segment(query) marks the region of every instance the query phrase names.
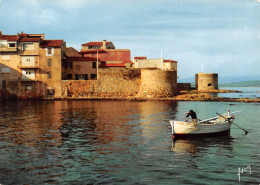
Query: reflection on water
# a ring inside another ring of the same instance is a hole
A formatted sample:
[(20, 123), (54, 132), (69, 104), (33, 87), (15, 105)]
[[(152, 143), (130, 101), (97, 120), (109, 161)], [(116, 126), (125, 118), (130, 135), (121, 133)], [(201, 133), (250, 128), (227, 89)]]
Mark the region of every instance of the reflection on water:
[[(45, 101), (39, 102), (27, 101), (19, 102), (0, 102), (0, 184), (174, 184), (220, 184), (233, 184), (237, 183), (237, 167), (252, 165), (252, 171), (260, 167), (258, 162), (259, 156), (259, 129), (254, 126), (260, 122), (259, 118), (253, 115), (259, 115), (259, 104), (249, 104), (235, 103), (231, 106), (239, 110), (251, 110), (246, 115), (236, 120), (239, 125), (250, 131), (246, 137), (241, 130), (233, 127), (230, 136), (200, 139), (178, 140), (172, 143), (170, 126), (168, 122), (170, 119), (183, 120), (186, 111), (193, 108), (201, 118), (207, 117), (213, 113), (230, 109), (230, 103), (210, 102), (186, 102), (154, 101), (135, 102), (113, 101)], [(259, 174), (253, 172), (252, 176), (247, 175), (241, 176), (242, 182), (247, 183), (257, 182)]]
[(215, 147), (224, 147), (228, 150), (232, 150), (233, 148), (233, 139), (229, 134), (225, 136), (221, 136), (221, 138), (217, 137), (206, 138), (180, 139), (173, 139), (172, 142), (171, 147), (171, 151), (177, 152), (175, 153), (180, 155), (187, 154), (193, 155), (197, 153), (208, 153), (208, 148)]

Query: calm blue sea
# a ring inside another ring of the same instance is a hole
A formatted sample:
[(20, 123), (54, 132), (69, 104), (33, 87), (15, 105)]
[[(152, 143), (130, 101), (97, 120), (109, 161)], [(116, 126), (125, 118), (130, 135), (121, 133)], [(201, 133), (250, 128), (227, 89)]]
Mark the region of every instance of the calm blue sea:
[(238, 93), (219, 93), (215, 95), (219, 97), (238, 98), (247, 98), (256, 99), (260, 99), (260, 87), (226, 87), (224, 88), (225, 87), (219, 89), (237, 90), (242, 92)]
[[(260, 179), (260, 138), (260, 104), (254, 103), (226, 102), (200, 102), (168, 101), (144, 101), (140, 102), (122, 101), (19, 101), (15, 102), (0, 102), (0, 184), (6, 185), (11, 184), (147, 184), (225, 184), (260, 184)], [(190, 139), (172, 141), (170, 126), (168, 122), (170, 119), (183, 120), (186, 112), (191, 109), (195, 110), (199, 118), (203, 119), (215, 116), (216, 112), (225, 113), (230, 109), (231, 111), (244, 110), (242, 114), (236, 117), (235, 123), (250, 132), (246, 135), (244, 131), (234, 125), (231, 128), (230, 135), (212, 138)]]

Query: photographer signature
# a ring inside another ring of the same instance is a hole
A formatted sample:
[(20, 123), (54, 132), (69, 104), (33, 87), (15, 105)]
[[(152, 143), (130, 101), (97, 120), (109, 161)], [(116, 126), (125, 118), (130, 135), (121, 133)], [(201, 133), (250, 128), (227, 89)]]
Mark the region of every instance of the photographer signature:
[(251, 173), (251, 166), (249, 165), (243, 168), (240, 168), (239, 166), (238, 170), (238, 174), (237, 174), (239, 178), (239, 182), (240, 180), (241, 174), (243, 174), (245, 172), (249, 172), (250, 175)]

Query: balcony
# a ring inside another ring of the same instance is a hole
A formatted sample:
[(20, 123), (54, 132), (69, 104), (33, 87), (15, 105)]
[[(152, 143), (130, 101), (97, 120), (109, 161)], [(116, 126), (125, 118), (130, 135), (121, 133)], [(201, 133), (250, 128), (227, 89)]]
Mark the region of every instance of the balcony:
[(19, 65), (18, 63), (18, 68), (23, 69), (34, 69), (39, 68), (39, 65), (38, 60), (34, 60), (36, 61), (20, 61)]
[(34, 82), (38, 81), (35, 77), (35, 76), (28, 77), (24, 75), (21, 75), (23, 76), (19, 79), (21, 83), (22, 82)]
[(0, 44), (0, 52), (17, 52), (18, 51), (17, 47), (8, 47), (2, 46), (2, 48)]

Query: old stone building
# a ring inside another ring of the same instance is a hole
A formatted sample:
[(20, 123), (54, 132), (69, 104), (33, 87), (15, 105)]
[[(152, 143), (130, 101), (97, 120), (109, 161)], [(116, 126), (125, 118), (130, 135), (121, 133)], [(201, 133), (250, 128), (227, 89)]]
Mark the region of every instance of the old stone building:
[[(96, 80), (97, 78), (98, 70), (97, 59), (92, 57), (67, 57), (63, 62), (62, 75), (62, 79), (65, 80)], [(101, 65), (101, 61), (98, 61), (99, 65)]]
[(82, 55), (82, 57), (89, 57), (98, 58), (98, 60), (105, 62), (103, 65), (108, 66), (119, 66), (131, 67), (132, 63), (131, 61), (130, 50), (128, 49), (116, 49), (113, 43), (110, 41), (103, 40), (103, 42), (90, 42), (83, 44), (82, 43), (82, 48), (80, 52), (78, 53)]
[(207, 90), (214, 90), (218, 89), (218, 74), (216, 73), (199, 73), (195, 75), (195, 77), (196, 89), (200, 91)]
[(28, 34), (22, 32), (21, 34), (13, 35), (6, 35), (0, 34), (0, 87), (1, 97), (26, 98), (24, 99), (33, 98), (57, 98), (61, 97), (61, 81), (62, 69), (61, 62), (65, 55), (66, 43), (62, 40), (44, 40), (44, 34)]
[(163, 70), (172, 71), (177, 71), (177, 61), (171, 60), (168, 59), (168, 60), (162, 58), (152, 59), (146, 59), (148, 58), (143, 56), (141, 57), (134, 57), (133, 66), (135, 68), (143, 68), (141, 69), (148, 68), (155, 68)]
[[(21, 99), (62, 98), (71, 97), (76, 98), (129, 97), (145, 97), (149, 98), (156, 97), (170, 97), (176, 95), (177, 73), (177, 62), (172, 60), (163, 60), (162, 68), (156, 69), (135, 69), (131, 68), (130, 49), (115, 49), (114, 43), (105, 41), (101, 42), (92, 42), (83, 44), (80, 52), (73, 48), (66, 48), (66, 43), (62, 40), (46, 40), (43, 34), (31, 34), (23, 33), (15, 35), (3, 35), (0, 31), (0, 89), (1, 97), (5, 98), (12, 97)], [(145, 58), (138, 58), (141, 60)]]

